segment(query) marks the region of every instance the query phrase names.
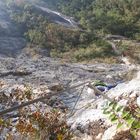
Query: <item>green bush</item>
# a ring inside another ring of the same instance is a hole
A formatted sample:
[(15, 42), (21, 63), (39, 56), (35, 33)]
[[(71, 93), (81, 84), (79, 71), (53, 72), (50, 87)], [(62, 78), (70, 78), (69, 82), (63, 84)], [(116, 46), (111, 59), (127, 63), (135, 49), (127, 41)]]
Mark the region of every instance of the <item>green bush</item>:
[(93, 44), (88, 47), (84, 48), (80, 48), (74, 52), (73, 57), (74, 55), (74, 59), (75, 57), (77, 61), (89, 60), (97, 58), (101, 58), (110, 57), (114, 55), (112, 51), (112, 50), (111, 46), (107, 43), (103, 41), (97, 41), (95, 46), (95, 44)]
[(136, 33), (134, 36), (134, 40), (135, 39), (138, 41), (140, 41), (140, 33)]
[(131, 98), (130, 100), (126, 107), (124, 106), (119, 105), (117, 102), (112, 102), (110, 103), (108, 102), (103, 110), (103, 113), (109, 116), (109, 118), (113, 124), (114, 123), (118, 125), (117, 126), (118, 129), (124, 127), (124, 128), (128, 128), (130, 130), (131, 136), (132, 134), (135, 139), (136, 139), (140, 129), (140, 109), (134, 102), (133, 100), (131, 103)]

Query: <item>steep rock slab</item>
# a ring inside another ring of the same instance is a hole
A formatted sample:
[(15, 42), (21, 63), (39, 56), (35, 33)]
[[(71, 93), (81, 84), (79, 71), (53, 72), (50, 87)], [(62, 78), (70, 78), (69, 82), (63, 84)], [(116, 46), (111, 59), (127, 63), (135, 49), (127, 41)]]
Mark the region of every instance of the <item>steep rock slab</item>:
[(14, 23), (11, 20), (9, 16), (8, 10), (4, 3), (5, 2), (0, 1), (0, 55), (5, 56), (11, 56), (9, 57), (17, 55), (17, 53), (18, 53), (25, 47), (26, 43), (25, 39), (22, 36), (21, 29)]

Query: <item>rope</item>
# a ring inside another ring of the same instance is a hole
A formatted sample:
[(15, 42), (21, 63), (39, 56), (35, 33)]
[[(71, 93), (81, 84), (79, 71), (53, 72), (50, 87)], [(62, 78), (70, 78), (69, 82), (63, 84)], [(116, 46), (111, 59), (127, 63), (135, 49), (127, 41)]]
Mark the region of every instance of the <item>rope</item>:
[(86, 86), (84, 86), (81, 91), (80, 94), (79, 94), (77, 99), (71, 111), (70, 115), (73, 115), (75, 113), (73, 112), (81, 96), (85, 87)]
[[(92, 89), (97, 93), (104, 97), (106, 99), (111, 102), (116, 102), (113, 100), (105, 94), (103, 93), (99, 90), (93, 85), (91, 85), (91, 81), (90, 84), (89, 82), (87, 86)], [(86, 86), (84, 86), (81, 91), (77, 99), (71, 112), (70, 115), (67, 116), (69, 117), (74, 115), (74, 112), (72, 111), (74, 111), (77, 104), (82, 94), (85, 87)], [(83, 107), (82, 106), (82, 108), (83, 108)]]

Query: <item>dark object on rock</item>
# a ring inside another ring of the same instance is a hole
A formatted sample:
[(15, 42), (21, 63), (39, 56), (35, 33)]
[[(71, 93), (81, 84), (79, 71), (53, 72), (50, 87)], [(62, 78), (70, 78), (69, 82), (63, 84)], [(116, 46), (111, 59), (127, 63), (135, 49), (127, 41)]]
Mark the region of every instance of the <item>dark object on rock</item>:
[(32, 74), (32, 72), (24, 71), (7, 71), (9, 72), (0, 73), (0, 77), (3, 77), (11, 75), (14, 76), (26, 76)]
[[(95, 87), (102, 92), (105, 92), (117, 86), (118, 84), (119, 83), (113, 84), (104, 84), (106, 83), (100, 84), (101, 83), (97, 84), (96, 83)], [(96, 96), (100, 96), (100, 94), (96, 93), (95, 94)]]
[(62, 85), (58, 83), (59, 84), (55, 84), (48, 88), (52, 91), (57, 92), (64, 90), (62, 89), (64, 89), (63, 86), (64, 85)]
[(105, 86), (96, 86), (96, 88), (102, 92), (104, 92), (108, 90), (109, 89)]
[(105, 84), (107, 85), (102, 86), (104, 85), (99, 85), (97, 86), (96, 84), (96, 88), (102, 92), (108, 91), (109, 90), (117, 86), (117, 84)]
[(109, 90), (117, 86), (117, 84), (112, 85), (114, 84), (110, 85), (112, 84), (108, 85), (107, 86), (108, 90)]

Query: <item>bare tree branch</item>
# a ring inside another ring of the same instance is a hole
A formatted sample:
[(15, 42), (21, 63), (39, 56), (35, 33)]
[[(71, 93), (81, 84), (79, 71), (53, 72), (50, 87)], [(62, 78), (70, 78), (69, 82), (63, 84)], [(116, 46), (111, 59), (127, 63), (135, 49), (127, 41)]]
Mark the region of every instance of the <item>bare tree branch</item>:
[(89, 81), (85, 82), (82, 83), (68, 88), (58, 92), (53, 92), (53, 91), (49, 93), (51, 94), (47, 95), (46, 95), (42, 97), (35, 99), (31, 101), (29, 101), (20, 105), (18, 105), (14, 107), (12, 107), (8, 109), (6, 109), (2, 111), (0, 111), (0, 116), (1, 116), (10, 112), (17, 110), (26, 106), (28, 106), (37, 102), (44, 101), (42, 100), (48, 99), (53, 96), (59, 94), (60, 94), (64, 92), (71, 90), (69, 89), (74, 89), (89, 83)]

